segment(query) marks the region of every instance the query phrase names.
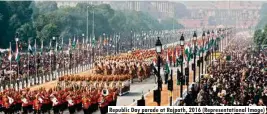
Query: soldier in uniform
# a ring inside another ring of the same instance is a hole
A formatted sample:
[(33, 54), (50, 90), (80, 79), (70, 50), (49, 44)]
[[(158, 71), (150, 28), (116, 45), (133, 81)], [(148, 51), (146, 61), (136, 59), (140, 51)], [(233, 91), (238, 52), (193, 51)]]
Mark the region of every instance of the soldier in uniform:
[(89, 94), (84, 93), (82, 99), (82, 105), (84, 113), (85, 114), (91, 114), (92, 112), (91, 108), (90, 110), (91, 103), (90, 98), (88, 96)]
[(6, 96), (8, 95), (4, 95), (2, 98), (3, 105), (4, 113), (7, 114), (12, 114), (11, 111), (8, 97)]
[(101, 114), (106, 114), (108, 111), (108, 106), (107, 108), (108, 104), (107, 98), (108, 90), (104, 89), (101, 91), (103, 91), (101, 95), (98, 100), (98, 102)]
[(33, 101), (33, 104), (34, 114), (41, 114), (41, 103), (39, 99), (40, 98), (38, 94)]
[(54, 114), (59, 114), (60, 110), (59, 109), (59, 102), (55, 94), (51, 94), (50, 98), (51, 96), (52, 107), (53, 105), (53, 110)]
[(0, 93), (0, 112), (4, 111), (3, 108), (2, 93)]
[(72, 96), (73, 98), (73, 95), (69, 95), (66, 97), (67, 103), (68, 101), (68, 106), (69, 112), (70, 114), (74, 114), (75, 113), (75, 109), (74, 104), (75, 106)]
[(23, 111), (22, 113), (24, 114), (28, 114), (28, 111), (29, 101), (25, 94), (21, 96), (23, 97), (21, 99), (22, 103), (22, 107)]

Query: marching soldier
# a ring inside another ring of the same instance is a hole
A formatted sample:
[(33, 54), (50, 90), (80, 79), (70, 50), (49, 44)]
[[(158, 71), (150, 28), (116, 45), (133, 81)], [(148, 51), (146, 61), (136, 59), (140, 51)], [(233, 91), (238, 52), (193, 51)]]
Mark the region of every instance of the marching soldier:
[(57, 95), (51, 94), (50, 98), (51, 96), (51, 98), (53, 109), (54, 114), (59, 114), (60, 110), (59, 109), (59, 102), (56, 96)]
[(92, 112), (91, 108), (90, 110), (91, 102), (89, 96), (88, 98), (89, 93), (88, 96), (85, 92), (82, 99), (82, 105), (84, 113), (85, 114), (91, 114)]
[(0, 93), (0, 112), (4, 111), (3, 108), (2, 93)]
[(109, 104), (107, 100), (108, 90), (104, 89), (103, 88), (102, 93), (98, 100), (100, 110), (101, 114), (106, 114), (108, 111), (108, 104)]
[(39, 95), (37, 95), (33, 101), (33, 104), (34, 114), (41, 114), (41, 101)]
[(24, 114), (28, 114), (28, 110), (29, 102), (28, 97), (27, 99), (26, 95), (23, 95), (21, 99), (22, 103), (22, 107), (23, 111), (22, 113)]
[(75, 109), (74, 104), (75, 106), (73, 99), (72, 100), (72, 95), (68, 95), (66, 99), (68, 103), (68, 107), (69, 111), (70, 114), (74, 114), (75, 113)]
[(7, 95), (4, 95), (2, 98), (3, 105), (4, 113), (7, 114), (12, 114), (10, 107), (10, 105), (9, 100)]

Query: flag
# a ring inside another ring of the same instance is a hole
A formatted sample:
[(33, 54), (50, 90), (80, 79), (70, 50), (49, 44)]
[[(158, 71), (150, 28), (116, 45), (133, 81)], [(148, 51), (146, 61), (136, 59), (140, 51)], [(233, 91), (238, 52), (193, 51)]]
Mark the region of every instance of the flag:
[(88, 50), (88, 46), (89, 48), (88, 43), (88, 36), (85, 41), (85, 46), (86, 50)]
[(177, 46), (176, 51), (176, 53), (175, 54), (177, 60), (179, 57), (179, 50)]
[(95, 35), (92, 35), (92, 42), (91, 46), (94, 47), (95, 47), (95, 43), (96, 43), (95, 39)]
[(64, 40), (62, 36), (61, 43), (61, 45), (59, 45), (59, 50), (62, 51), (63, 51), (64, 44)]
[(168, 75), (170, 72), (170, 67), (169, 63), (170, 63), (168, 52), (167, 51), (166, 62), (165, 67), (165, 71)]
[(49, 50), (52, 50), (52, 43), (50, 39), (49, 46)]
[(91, 48), (92, 46), (92, 36), (90, 34), (89, 45)]
[(10, 46), (8, 54), (8, 58), (10, 62), (12, 59), (12, 52), (11, 43), (10, 41)]
[(38, 53), (37, 52), (37, 45), (36, 40), (35, 38), (34, 50), (34, 54)]
[(41, 40), (41, 54), (43, 54), (43, 40)]
[(77, 49), (79, 49), (80, 48), (79, 43), (79, 39), (77, 39), (76, 44)]
[(30, 41), (28, 41), (28, 52), (31, 54), (33, 54), (33, 50), (30, 44)]
[(174, 46), (172, 49), (172, 62), (175, 63), (176, 59), (175, 55), (176, 49)]
[(50, 53), (49, 51), (50, 57), (53, 53), (52, 48), (52, 44), (51, 39), (49, 44), (50, 45), (49, 48)]
[(76, 45), (75, 36), (74, 39), (72, 43), (72, 48), (75, 49), (76, 47)]
[(82, 50), (86, 47), (84, 47), (85, 41), (83, 36), (82, 42), (82, 46), (81, 48)]
[(185, 49), (185, 53), (187, 62), (188, 62), (192, 59), (191, 58), (192, 52), (191, 54), (192, 50), (191, 47), (187, 45), (186, 45)]
[(67, 54), (70, 54), (71, 48), (71, 38), (69, 38), (69, 43), (68, 47)]
[(58, 43), (56, 39), (55, 51), (56, 54), (58, 50)]
[(102, 39), (100, 35), (98, 41), (98, 48), (100, 48), (101, 44), (102, 40), (101, 42)]
[(16, 41), (16, 50), (15, 59), (18, 63), (20, 59), (19, 49), (18, 45), (18, 41)]

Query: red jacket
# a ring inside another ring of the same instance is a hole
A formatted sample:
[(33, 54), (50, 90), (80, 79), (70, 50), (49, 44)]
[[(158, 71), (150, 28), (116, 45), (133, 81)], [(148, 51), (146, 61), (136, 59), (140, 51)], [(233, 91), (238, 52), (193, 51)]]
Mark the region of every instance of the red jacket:
[(99, 97), (98, 101), (99, 105), (99, 107), (104, 107), (108, 105), (109, 103), (105, 97), (104, 96), (100, 96), (102, 97)]
[(36, 98), (33, 102), (33, 109), (38, 110), (42, 109), (41, 108), (41, 104), (39, 100), (37, 99)]

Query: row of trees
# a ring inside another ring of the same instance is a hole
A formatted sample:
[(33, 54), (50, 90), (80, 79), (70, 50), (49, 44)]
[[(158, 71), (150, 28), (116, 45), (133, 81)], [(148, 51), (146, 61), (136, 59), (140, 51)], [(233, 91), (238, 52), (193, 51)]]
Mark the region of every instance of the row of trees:
[(263, 29), (259, 29), (254, 32), (254, 38), (253, 36), (254, 43), (258, 46), (263, 45), (267, 45), (267, 24)]
[(137, 32), (153, 30), (176, 29), (183, 28), (180, 24), (172, 18), (164, 20), (160, 22), (155, 18), (146, 13), (142, 12), (132, 11), (124, 11), (114, 10), (109, 6), (111, 5), (103, 4), (95, 6), (84, 4), (79, 4), (75, 7), (68, 7), (58, 8), (56, 2), (44, 2), (22, 1), (1, 1), (0, 4), (0, 48), (4, 48), (8, 47), (8, 42), (14, 41), (14, 35), (17, 31), (20, 35), (20, 40), (25, 43), (22, 45), (27, 45), (27, 40), (35, 38), (38, 40), (44, 40), (44, 43), (48, 43), (50, 39), (54, 36), (63, 37), (67, 42), (67, 39), (73, 37), (74, 34), (79, 35), (86, 34), (87, 26), (87, 10), (88, 12), (88, 27), (89, 36), (92, 32), (93, 18), (93, 13), (94, 11), (95, 23), (95, 33), (96, 37), (103, 34), (103, 33), (108, 34), (127, 32), (132, 31)]
[(264, 3), (261, 8), (260, 13), (259, 11), (260, 15), (260, 19), (257, 25), (258, 30), (260, 28), (264, 28), (264, 27), (267, 23), (267, 3)]

